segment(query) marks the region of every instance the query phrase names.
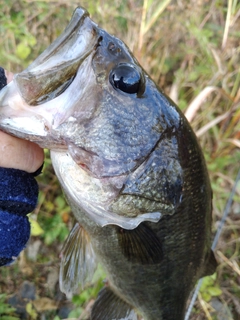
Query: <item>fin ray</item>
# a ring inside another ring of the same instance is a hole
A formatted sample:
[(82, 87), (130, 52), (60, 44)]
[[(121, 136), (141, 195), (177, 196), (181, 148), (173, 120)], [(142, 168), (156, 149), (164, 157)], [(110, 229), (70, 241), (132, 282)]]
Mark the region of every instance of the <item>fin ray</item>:
[(76, 291), (80, 283), (83, 288), (87, 282), (91, 280), (93, 275), (96, 268), (96, 261), (94, 252), (88, 235), (86, 231), (81, 227), (79, 223), (76, 223), (69, 235), (65, 243), (61, 253), (61, 258), (59, 278), (60, 290), (69, 296)]
[(108, 287), (104, 287), (100, 292), (92, 308), (90, 320), (137, 320), (137, 315), (131, 306), (119, 297)]
[(153, 264), (158, 263), (163, 259), (163, 254), (162, 247), (160, 241), (151, 228), (149, 228), (146, 224), (142, 223), (136, 229), (132, 230), (127, 230), (120, 228), (118, 230), (118, 240), (123, 253), (130, 261), (135, 262), (139, 262), (143, 264)]

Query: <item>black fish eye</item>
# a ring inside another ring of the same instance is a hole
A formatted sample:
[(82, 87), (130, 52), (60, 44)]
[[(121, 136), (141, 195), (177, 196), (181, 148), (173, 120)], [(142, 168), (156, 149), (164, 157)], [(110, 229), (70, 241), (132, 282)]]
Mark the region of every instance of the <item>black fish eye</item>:
[(109, 78), (110, 78), (110, 82), (113, 86), (115, 88), (127, 93), (131, 94), (138, 93), (141, 83), (141, 75), (137, 69), (130, 65), (126, 64), (120, 64), (111, 70)]

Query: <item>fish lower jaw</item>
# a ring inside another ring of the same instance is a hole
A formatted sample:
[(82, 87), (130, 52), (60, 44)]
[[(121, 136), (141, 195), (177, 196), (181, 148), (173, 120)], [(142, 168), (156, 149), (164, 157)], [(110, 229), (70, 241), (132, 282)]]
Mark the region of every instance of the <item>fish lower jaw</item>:
[(14, 117), (12, 118), (6, 118), (0, 119), (0, 130), (19, 138), (33, 142), (37, 144), (42, 148), (53, 150), (60, 152), (67, 152), (67, 147), (65, 141), (59, 137), (54, 137), (51, 133), (49, 127), (43, 119), (36, 121), (32, 118), (26, 117)]
[(15, 127), (11, 121), (11, 125), (8, 121), (0, 121), (0, 130), (4, 131), (6, 133), (18, 138), (31, 141), (39, 145), (40, 147), (45, 148), (49, 148), (53, 145), (52, 144), (50, 145), (48, 140), (47, 137), (47, 133), (46, 135), (43, 131), (42, 134), (39, 134), (39, 131), (36, 133), (31, 132), (22, 128)]
[(27, 117), (20, 117), (22, 118), (16, 117), (17, 118), (12, 117), (14, 118), (9, 118), (1, 119), (0, 122), (0, 126), (1, 130), (6, 131), (4, 132), (10, 133), (17, 137), (25, 138), (25, 140), (29, 136), (35, 136), (46, 137), (47, 133), (44, 129), (44, 125), (40, 122), (36, 122), (30, 121), (32, 120)]

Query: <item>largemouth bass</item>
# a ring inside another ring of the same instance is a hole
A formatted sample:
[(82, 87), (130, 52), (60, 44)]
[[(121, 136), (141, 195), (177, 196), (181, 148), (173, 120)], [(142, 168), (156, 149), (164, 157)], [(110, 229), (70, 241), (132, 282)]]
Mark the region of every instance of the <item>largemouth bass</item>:
[(50, 149), (53, 166), (68, 201), (78, 222), (70, 234), (62, 253), (60, 280), (62, 290), (67, 293), (72, 292), (80, 281), (83, 285), (91, 278), (98, 260), (104, 267), (108, 280), (94, 304), (91, 314), (92, 320), (136, 319), (139, 312), (146, 320), (183, 320), (187, 299), (197, 280), (214, 272), (216, 261), (210, 248), (211, 222), (211, 188), (203, 155), (194, 133), (186, 119), (178, 108), (155, 84), (142, 68), (124, 43), (102, 29), (90, 19), (86, 9), (77, 8), (65, 31), (24, 71), (15, 75), (14, 80), (0, 92), (0, 129), (15, 136), (33, 141), (42, 147)]

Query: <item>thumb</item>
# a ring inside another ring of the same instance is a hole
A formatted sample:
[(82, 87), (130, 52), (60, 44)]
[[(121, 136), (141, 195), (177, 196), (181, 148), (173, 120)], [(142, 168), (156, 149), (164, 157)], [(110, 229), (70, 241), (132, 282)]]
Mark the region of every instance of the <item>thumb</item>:
[(39, 146), (34, 143), (11, 136), (1, 131), (0, 132), (0, 151), (1, 155), (0, 160), (0, 167), (11, 168), (19, 169), (31, 173), (36, 171), (42, 164), (44, 160), (44, 154), (43, 150)]
[[(36, 171), (42, 164), (44, 159), (44, 155), (43, 150), (37, 145), (29, 141), (22, 140), (18, 138), (9, 135), (5, 133), (0, 131), (0, 150), (1, 154), (0, 159), (0, 167), (20, 169), (31, 173)], [(6, 73), (5, 75), (4, 69), (0, 67), (0, 90), (7, 84), (7, 80), (11, 81), (13, 76), (12, 73)]]

